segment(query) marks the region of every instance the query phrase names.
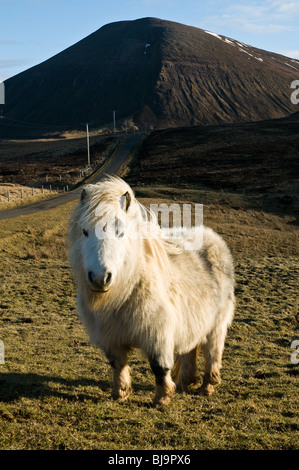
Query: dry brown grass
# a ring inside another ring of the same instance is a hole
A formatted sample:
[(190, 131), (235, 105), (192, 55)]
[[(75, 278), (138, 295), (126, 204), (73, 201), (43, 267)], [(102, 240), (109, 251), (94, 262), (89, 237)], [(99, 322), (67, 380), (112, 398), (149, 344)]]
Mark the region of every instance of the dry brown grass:
[[(290, 216), (280, 216), (249, 209), (240, 199), (238, 210), (232, 207), (237, 201), (230, 198), (223, 203), (223, 195), (210, 193), (211, 202), (204, 205), (204, 222), (222, 234), (233, 251), (236, 268), (236, 286), (237, 306), (235, 319), (228, 335), (223, 361), (222, 384), (210, 398), (199, 397), (195, 388), (188, 394), (176, 394), (166, 413), (149, 407), (153, 396), (154, 379), (146, 360), (137, 352), (131, 355), (133, 386), (134, 391), (127, 403), (120, 404), (110, 399), (111, 375), (109, 366), (101, 353), (90, 345), (86, 334), (75, 313), (75, 290), (70, 274), (65, 242), (66, 224), (73, 202), (51, 211), (0, 221), (0, 338), (5, 344), (5, 364), (0, 365), (0, 449), (151, 449), (155, 450), (228, 449), (298, 449), (298, 414), (297, 391), (298, 367), (290, 362), (291, 342), (298, 337), (298, 318), (296, 309), (298, 260), (297, 231)], [(171, 201), (184, 202), (204, 200), (205, 195), (196, 192), (180, 194), (172, 188), (167, 188), (168, 197), (141, 197), (140, 201), (146, 204)], [(141, 188), (144, 192), (153, 196), (155, 188)], [(202, 359), (198, 365), (202, 372)]]
[(57, 195), (57, 191), (51, 190), (44, 188), (42, 191), (42, 188), (32, 188), (27, 186), (11, 183), (2, 183), (0, 186), (0, 210), (4, 210), (12, 208), (26, 204), (30, 204), (38, 201), (42, 199), (47, 199), (52, 196)]

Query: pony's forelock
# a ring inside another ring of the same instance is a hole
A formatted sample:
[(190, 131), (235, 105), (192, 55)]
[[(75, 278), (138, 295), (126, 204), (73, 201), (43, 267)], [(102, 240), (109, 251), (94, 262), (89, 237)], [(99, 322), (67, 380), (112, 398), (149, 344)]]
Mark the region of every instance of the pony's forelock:
[(79, 217), (78, 218), (81, 224), (86, 224), (90, 226), (94, 225), (103, 217), (113, 220), (113, 219), (119, 208), (122, 197), (128, 192), (133, 200), (134, 196), (132, 190), (124, 181), (117, 177), (110, 176), (96, 184), (88, 185), (84, 188), (86, 194), (84, 198), (78, 206)]

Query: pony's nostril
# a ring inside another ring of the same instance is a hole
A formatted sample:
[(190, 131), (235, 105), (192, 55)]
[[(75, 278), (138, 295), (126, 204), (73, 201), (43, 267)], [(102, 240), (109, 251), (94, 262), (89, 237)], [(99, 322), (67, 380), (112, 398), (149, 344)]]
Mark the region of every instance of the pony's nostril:
[(101, 275), (97, 277), (92, 271), (88, 271), (87, 274), (87, 278), (89, 282), (95, 290), (99, 290), (100, 291), (108, 287), (111, 282), (112, 278), (112, 273), (110, 272), (106, 272)]
[(110, 272), (106, 273), (106, 275), (104, 281), (105, 285), (109, 285), (112, 279), (112, 275), (111, 272)]

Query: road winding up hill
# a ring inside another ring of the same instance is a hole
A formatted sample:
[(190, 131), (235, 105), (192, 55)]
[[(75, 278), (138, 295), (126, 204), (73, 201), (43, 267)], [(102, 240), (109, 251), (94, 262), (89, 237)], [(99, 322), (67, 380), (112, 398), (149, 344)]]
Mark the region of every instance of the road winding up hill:
[[(82, 190), (82, 185), (79, 188), (55, 197), (46, 200), (42, 200), (25, 206), (21, 206), (3, 211), (0, 211), (0, 220), (11, 218), (51, 209), (65, 203), (78, 199)], [(88, 183), (95, 184), (105, 177), (115, 175), (129, 156), (134, 147), (142, 137), (141, 135), (134, 135), (129, 138), (119, 150), (118, 152), (109, 159), (107, 163), (88, 179)]]

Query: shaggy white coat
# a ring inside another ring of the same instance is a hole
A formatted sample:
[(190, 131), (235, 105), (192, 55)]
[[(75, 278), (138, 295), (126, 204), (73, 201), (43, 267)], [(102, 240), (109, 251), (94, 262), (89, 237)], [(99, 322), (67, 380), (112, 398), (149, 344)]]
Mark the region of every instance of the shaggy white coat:
[[(234, 305), (234, 273), (232, 256), (224, 240), (211, 229), (204, 227), (202, 247), (196, 251), (184, 251), (182, 240), (168, 240), (163, 238), (159, 227), (155, 220), (144, 216), (148, 212), (135, 199), (132, 189), (120, 178), (109, 178), (97, 184), (86, 186), (83, 197), (73, 212), (69, 227), (70, 260), (77, 287), (77, 306), (79, 317), (85, 326), (91, 341), (104, 351), (114, 368), (114, 386), (113, 393), (116, 398), (126, 399), (131, 389), (127, 363), (127, 353), (132, 348), (140, 348), (150, 359), (154, 358), (159, 367), (170, 372), (176, 361), (182, 365), (180, 385), (183, 390), (196, 378), (195, 364), (199, 345), (203, 346), (206, 368), (202, 392), (211, 393), (214, 385), (220, 382), (221, 361), (227, 329), (233, 319)], [(94, 292), (90, 287), (87, 274), (90, 270), (97, 275), (104, 269), (112, 273), (112, 281), (108, 292)], [(157, 383), (155, 403), (166, 403), (174, 388), (170, 375), (167, 371), (161, 387), (161, 376)], [(117, 210), (122, 232), (112, 239), (100, 239), (99, 234), (115, 216)], [(127, 193), (130, 201), (129, 207), (119, 210), (121, 197)], [(138, 236), (136, 236), (136, 220), (138, 224)]]

